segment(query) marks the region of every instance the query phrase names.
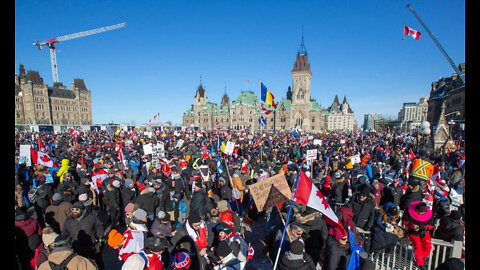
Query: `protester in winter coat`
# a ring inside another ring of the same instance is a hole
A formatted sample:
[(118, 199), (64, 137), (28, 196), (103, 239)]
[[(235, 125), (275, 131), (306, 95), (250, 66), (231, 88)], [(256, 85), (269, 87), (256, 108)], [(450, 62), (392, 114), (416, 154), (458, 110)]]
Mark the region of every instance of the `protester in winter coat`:
[(15, 250), (19, 259), (20, 263), (24, 269), (29, 269), (30, 260), (32, 259), (36, 250), (42, 241), (41, 238), (42, 230), (37, 220), (31, 217), (27, 213), (26, 208), (18, 208), (15, 212)]
[(50, 255), (51, 251), (53, 248), (54, 241), (58, 234), (54, 232), (52, 228), (51, 227), (47, 227), (43, 230), (42, 235), (42, 242), (37, 249), (35, 253), (35, 255), (31, 262), (32, 269), (38, 269), (38, 268), (43, 262), (48, 261), (48, 256)]
[(104, 239), (104, 229), (102, 223), (98, 217), (87, 211), (85, 211), (85, 206), (79, 202), (75, 202), (72, 206), (72, 215), (65, 221), (61, 235), (70, 237), (72, 240), (72, 249), (78, 254), (91, 259), (94, 259), (99, 267), (103, 268), (103, 262), (99, 247), (100, 247), (100, 241)]
[(443, 194), (436, 190), (435, 189), (433, 196), (434, 201), (433, 202), (433, 207), (432, 209), (434, 221), (439, 220), (445, 216), (448, 216), (450, 212), (450, 203), (448, 199)]
[(464, 231), (464, 224), (461, 218), (460, 212), (456, 210), (452, 210), (450, 214), (441, 218), (439, 225), (435, 232), (434, 237), (435, 238), (441, 239), (447, 242), (456, 241), (463, 241)]
[(231, 198), (232, 194), (232, 190), (229, 186), (229, 185), (225, 179), (226, 178), (220, 177), (218, 180), (218, 182), (220, 186), (219, 190), (219, 194), (220, 200), (228, 200)]
[(379, 208), (377, 213), (375, 225), (372, 230), (371, 239), (370, 251), (377, 251), (381, 249), (393, 247), (399, 240), (403, 235), (403, 230), (398, 224), (400, 221), (399, 212), (397, 206), (392, 203), (386, 203)]
[(55, 238), (53, 246), (53, 249), (49, 255), (48, 260), (44, 262), (39, 266), (38, 270), (49, 270), (53, 268), (49, 265), (52, 263), (59, 265), (63, 263), (67, 263), (66, 264), (67, 269), (90, 270), (98, 269), (96, 265), (92, 263), (89, 259), (80, 255), (76, 255), (74, 251), (70, 248), (70, 240), (68, 237), (60, 235)]
[(169, 239), (173, 236), (172, 232), (176, 229), (175, 228), (170, 220), (170, 216), (169, 213), (160, 210), (157, 215), (150, 228), (150, 233), (154, 236), (161, 236)]
[(415, 259), (415, 264), (421, 269), (426, 269), (425, 265), (428, 260), (432, 246), (429, 230), (434, 229), (432, 212), (425, 203), (418, 201), (413, 201), (408, 207), (407, 211), (404, 211), (402, 218), (402, 223), (406, 228), (408, 237), (409, 237), (413, 244)]
[(319, 262), (320, 251), (326, 247), (326, 242), (328, 235), (328, 228), (325, 220), (318, 211), (313, 209), (314, 208), (307, 207), (306, 211), (302, 215), (297, 217), (296, 219), (302, 226), (305, 231), (305, 237), (304, 241), (305, 247), (305, 252), (310, 255), (315, 265)]
[(279, 261), (278, 265), (278, 269), (281, 270), (297, 269), (302, 270), (316, 270), (316, 263), (312, 259), (309, 254), (304, 252), (304, 246), (303, 242), (299, 240), (295, 240), (290, 244), (290, 248)]
[(46, 226), (45, 225), (44, 214), (46, 209), (50, 203), (50, 198), (51, 198), (53, 194), (53, 190), (51, 186), (50, 185), (45, 183), (45, 179), (46, 179), (44, 174), (39, 174), (36, 179), (37, 183), (37, 187), (35, 191), (36, 196), (35, 197), (34, 201), (31, 203), (33, 203), (37, 218), (37, 220), (42, 228)]
[(330, 194), (330, 198), (329, 202), (336, 203), (344, 203), (346, 199), (348, 196), (348, 183), (342, 175), (340, 171), (336, 171), (333, 175), (334, 179), (334, 183), (332, 188), (332, 192)]
[(181, 193), (175, 193), (173, 197), (173, 202), (174, 214), (174, 225), (175, 227), (179, 227), (184, 221), (187, 217), (187, 207), (185, 203), (182, 199), (183, 199), (183, 194)]
[(110, 222), (110, 226), (115, 226), (119, 224), (124, 222), (121, 217), (123, 213), (122, 211), (123, 207), (123, 202), (121, 197), (120, 184), (119, 180), (115, 180), (112, 184), (108, 184), (104, 194), (104, 198), (103, 200), (104, 204), (109, 206)]
[(360, 192), (353, 196), (353, 198), (347, 203), (354, 213), (353, 219), (355, 226), (367, 231), (371, 229), (374, 223), (375, 217), (375, 202), (373, 196), (370, 191), (370, 187), (364, 186)]
[[(67, 173), (70, 167), (69, 163), (71, 162), (67, 159), (62, 159), (61, 164), (61, 166), (56, 175), (60, 178), (60, 182), (63, 182), (64, 177), (63, 179), (65, 173)], [(57, 157), (59, 156), (57, 155), (56, 155)]]
[(400, 205), (400, 209), (406, 211), (411, 203), (415, 201), (419, 201), (423, 199), (423, 192), (424, 191), (420, 190), (420, 186), (417, 179), (413, 178), (412, 178), (408, 180), (408, 182), (407, 189), (404, 195), (401, 197), (399, 207)]
[(201, 217), (205, 217), (206, 216), (207, 208), (207, 202), (208, 198), (203, 186), (201, 178), (195, 180), (194, 187), (194, 191), (191, 198), (189, 208), (190, 206), (190, 213), (195, 212), (197, 212)]
[(55, 193), (52, 197), (52, 204), (48, 206), (45, 212), (45, 220), (48, 225), (53, 228), (56, 233), (60, 234), (63, 228), (63, 226), (66, 220), (71, 214), (72, 205), (69, 201), (64, 201), (60, 193)]
[(134, 202), (137, 196), (138, 191), (137, 190), (134, 183), (134, 180), (129, 178), (127, 178), (124, 180), (124, 184), (120, 189), (121, 192), (123, 205), (125, 206), (129, 203)]
[(213, 269), (216, 270), (239, 270), (243, 269), (241, 262), (233, 253), (231, 249), (226, 241), (220, 241), (216, 249), (215, 248), (215, 253), (220, 259), (220, 260), (219, 264), (214, 266)]
[[(144, 251), (148, 261), (148, 265), (143, 269), (148, 270), (163, 270), (168, 266), (168, 262), (171, 262), (168, 252), (165, 252), (169, 245), (167, 239), (163, 237), (156, 236), (152, 237), (148, 237), (145, 242), (145, 247)], [(167, 257), (164, 259), (161, 257)]]
[(327, 245), (326, 249), (325, 260), (322, 267), (322, 270), (326, 270), (347, 269), (347, 265), (350, 257), (350, 253), (348, 241), (348, 235), (346, 231), (343, 231), (335, 227), (329, 231), (329, 236), (327, 240)]
[(384, 190), (384, 192), (381, 200), (381, 204), (386, 204), (384, 203), (390, 202), (396, 205), (400, 205), (400, 200), (403, 194), (403, 190), (400, 188), (399, 181), (398, 179), (393, 179), (392, 183), (388, 184)]
[(214, 234), (208, 227), (205, 221), (203, 221), (197, 212), (190, 212), (189, 216), (185, 222), (178, 228), (174, 236), (172, 237), (171, 242), (174, 246), (171, 250), (182, 245), (191, 255), (191, 269), (201, 269), (201, 267), (205, 267), (208, 263), (206, 259), (207, 250), (211, 248), (214, 238)]
[(155, 194), (155, 189), (150, 187), (142, 190), (141, 190), (139, 195), (135, 201), (135, 204), (137, 204), (139, 208), (144, 209), (147, 213), (150, 224), (153, 222), (156, 212), (155, 212), (159, 205), (159, 201), (157, 196)]

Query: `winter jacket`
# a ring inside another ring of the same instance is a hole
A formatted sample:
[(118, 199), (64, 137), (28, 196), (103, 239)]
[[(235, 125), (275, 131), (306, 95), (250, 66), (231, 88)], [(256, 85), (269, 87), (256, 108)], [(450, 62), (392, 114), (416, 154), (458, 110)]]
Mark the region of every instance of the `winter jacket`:
[(406, 193), (401, 197), (399, 206), (401, 210), (407, 210), (410, 204), (411, 203), (415, 201), (420, 201), (424, 198), (423, 197), (422, 191), (421, 191), (419, 186), (417, 186), (412, 189), (408, 188), (407, 189)]
[[(36, 219), (29, 217), (24, 216), (22, 217), (15, 217), (15, 221), (16, 239), (18, 242), (27, 243), (28, 247), (34, 253), (42, 241), (41, 237), (42, 233), (42, 229)], [(26, 247), (21, 247), (24, 248)]]
[(111, 209), (122, 210), (124, 206), (123, 205), (120, 189), (115, 187), (110, 184), (106, 188), (104, 196), (103, 201), (105, 205), (109, 205)]
[(304, 252), (303, 257), (304, 258), (295, 260), (289, 259), (289, 252), (287, 252), (279, 261), (277, 269), (282, 270), (293, 270), (291, 269), (300, 270), (314, 270), (317, 268), (316, 267), (310, 255), (309, 255), (305, 253)]
[(190, 201), (190, 213), (195, 212), (196, 212), (202, 217), (206, 215), (207, 210), (206, 206), (208, 198), (206, 192), (202, 189), (194, 192)]
[(84, 210), (81, 216), (77, 218), (73, 218), (72, 216), (68, 217), (64, 224), (63, 229), (61, 235), (65, 236), (69, 236), (72, 240), (72, 247), (77, 253), (82, 254), (82, 251), (86, 251), (88, 253), (92, 247), (93, 247), (97, 240), (104, 237), (104, 229), (102, 223), (99, 218), (89, 212)]
[[(60, 264), (72, 254), (72, 250), (65, 248), (57, 248), (52, 251), (48, 257), (48, 260), (44, 262), (39, 266), (38, 270), (50, 270), (51, 268), (48, 261), (50, 261), (56, 264)], [(82, 256), (76, 255), (70, 261), (67, 265), (67, 269), (88, 270), (96, 270), (97, 268), (90, 260)]]
[(459, 222), (454, 220), (449, 216), (443, 216), (445, 217), (441, 218), (440, 223), (438, 227), (435, 232), (434, 237), (435, 238), (441, 239), (445, 241), (450, 242), (454, 240), (457, 241), (462, 241), (463, 239), (464, 228)]
[(52, 205), (48, 206), (45, 212), (45, 222), (51, 226), (53, 229), (54, 227), (55, 232), (60, 233), (67, 218), (71, 215), (71, 211), (72, 205), (70, 202), (62, 201), (58, 202), (54, 202)]
[(400, 200), (403, 194), (403, 192), (399, 185), (396, 186), (396, 188), (392, 182), (391, 184), (387, 185), (385, 189), (384, 188), (384, 193), (381, 200), (381, 204), (383, 204), (389, 202), (396, 204), (394, 205), (398, 205), (400, 204)]
[(352, 209), (354, 213), (353, 220), (356, 226), (368, 231), (373, 226), (375, 218), (375, 202), (372, 194), (362, 202), (359, 197), (359, 194), (356, 194), (348, 203)]
[[(350, 254), (346, 252), (348, 247), (342, 246), (337, 240), (336, 241), (333, 237), (329, 236), (327, 240), (327, 244), (324, 263), (321, 270), (343, 270), (347, 269), (347, 265), (349, 260)], [(348, 246), (348, 242), (347, 245)]]
[(433, 212), (433, 217), (435, 220), (443, 218), (445, 216), (449, 215), (450, 211), (450, 203), (446, 197), (442, 196), (439, 199), (435, 200), (434, 200), (432, 212)]
[(155, 194), (155, 189), (153, 188), (147, 188), (143, 190), (142, 190), (137, 198), (136, 197), (135, 203), (138, 204), (138, 208), (144, 209), (147, 213), (149, 215), (156, 215), (155, 211), (159, 205), (159, 201), (157, 196)]
[(347, 181), (343, 178), (341, 178), (336, 180), (336, 182), (333, 186), (332, 190), (330, 194), (330, 198), (332, 202), (340, 203), (344, 203), (346, 199), (348, 196), (348, 185)]
[(68, 159), (62, 159), (61, 164), (61, 166), (57, 173), (57, 176), (60, 177), (60, 182), (63, 182), (63, 178), (64, 174), (68, 172), (69, 168), (70, 168), (69, 161)]

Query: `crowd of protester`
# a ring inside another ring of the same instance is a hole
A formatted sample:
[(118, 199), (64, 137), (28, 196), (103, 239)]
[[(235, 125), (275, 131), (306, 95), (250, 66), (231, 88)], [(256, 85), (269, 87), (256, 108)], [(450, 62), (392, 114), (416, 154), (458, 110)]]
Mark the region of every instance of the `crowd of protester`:
[[(355, 244), (362, 246), (364, 253), (389, 251), (402, 239), (408, 238), (413, 246), (415, 265), (424, 270), (432, 249), (431, 238), (447, 241), (464, 241), (465, 147), (463, 138), (456, 140), (456, 149), (444, 149), (442, 153), (424, 150), (413, 135), (400, 133), (324, 132), (308, 134), (293, 132), (250, 133), (242, 131), (200, 131), (196, 130), (143, 132), (136, 129), (124, 131), (19, 132), (15, 134), (15, 255), (20, 269), (54, 269), (62, 265), (70, 269), (110, 269), (101, 253), (107, 248), (114, 249), (124, 269), (250, 269), (255, 269), (256, 258), (265, 256), (274, 264), (279, 249), (278, 269), (335, 269), (347, 269), (352, 252), (348, 232), (353, 232)], [(328, 201), (346, 230), (330, 226), (321, 212), (304, 205), (293, 203), (291, 215), (286, 224), (291, 198), (281, 205), (258, 211), (248, 186), (282, 173), (292, 190), (300, 170), (304, 172)], [(368, 256), (361, 256), (360, 269), (374, 269)], [(264, 224), (262, 234), (253, 234), (259, 238), (245, 237), (259, 223)], [(305, 152), (317, 148), (317, 157), (307, 161)], [(162, 144), (164, 149), (150, 153), (151, 146)], [(227, 142), (235, 143), (231, 153), (225, 150)], [(280, 247), (282, 232), (286, 225), (288, 233)], [(30, 146), (30, 154), (21, 153), (21, 146)], [(263, 247), (259, 248), (255, 241), (261, 241)]]

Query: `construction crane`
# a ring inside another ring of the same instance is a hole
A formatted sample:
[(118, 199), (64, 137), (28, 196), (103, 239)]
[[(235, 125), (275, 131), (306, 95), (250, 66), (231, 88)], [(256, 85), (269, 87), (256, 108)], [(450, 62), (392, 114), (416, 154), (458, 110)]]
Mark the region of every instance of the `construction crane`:
[(76, 33), (54, 38), (47, 39), (42, 42), (36, 41), (32, 44), (38, 47), (39, 50), (42, 50), (42, 46), (47, 45), (50, 49), (50, 53), (52, 73), (54, 84), (59, 82), (58, 76), (56, 56), (55, 47), (55, 43), (57, 43), (69, 40), (83, 37), (104, 32), (124, 27), (126, 26), (126, 23), (121, 23), (115, 25), (104, 27)]

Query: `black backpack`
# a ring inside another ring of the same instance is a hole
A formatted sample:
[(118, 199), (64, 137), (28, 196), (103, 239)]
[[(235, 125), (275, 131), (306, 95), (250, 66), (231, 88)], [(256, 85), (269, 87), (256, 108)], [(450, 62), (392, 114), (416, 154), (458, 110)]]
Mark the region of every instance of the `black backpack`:
[(51, 269), (54, 270), (68, 270), (67, 266), (70, 261), (76, 256), (76, 254), (72, 252), (62, 263), (58, 264), (56, 264), (50, 261), (48, 261)]

